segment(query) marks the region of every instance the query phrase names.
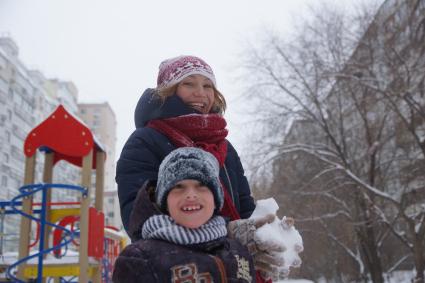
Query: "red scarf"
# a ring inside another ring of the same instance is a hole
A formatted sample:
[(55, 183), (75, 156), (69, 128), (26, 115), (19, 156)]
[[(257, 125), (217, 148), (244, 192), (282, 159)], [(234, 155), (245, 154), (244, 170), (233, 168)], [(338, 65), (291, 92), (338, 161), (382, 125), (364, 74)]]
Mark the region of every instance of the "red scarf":
[[(190, 146), (195, 147), (199, 147), (212, 154), (216, 157), (219, 163), (220, 167), (223, 167), (227, 153), (227, 141), (225, 138), (229, 131), (225, 128), (227, 124), (225, 120), (221, 115), (215, 114), (207, 114), (203, 115), (195, 114), (191, 114), (172, 118), (150, 121), (147, 126), (155, 129), (169, 138), (175, 146), (180, 147)], [(228, 217), (232, 220), (240, 219), (240, 216), (227, 189), (226, 189), (222, 181), (222, 185), (224, 194), (224, 204), (220, 214)]]
[[(223, 167), (227, 153), (227, 142), (225, 138), (229, 131), (225, 128), (227, 123), (221, 115), (215, 114), (192, 114), (172, 118), (157, 120), (151, 120), (146, 126), (156, 130), (168, 137), (175, 146), (180, 147), (190, 146), (195, 147), (199, 147), (212, 154), (216, 157), (219, 163), (220, 167)], [(220, 211), (221, 215), (228, 217), (232, 220), (240, 219), (240, 216), (227, 189), (221, 181), (224, 194), (224, 204), (222, 210)], [(256, 278), (258, 283), (265, 282), (257, 271)], [(271, 282), (271, 280), (266, 282)]]
[(226, 158), (227, 150), (227, 142), (225, 139), (228, 133), (225, 119), (221, 116), (217, 114), (207, 114), (205, 115), (193, 114), (158, 120), (151, 120), (147, 125), (147, 126), (155, 129), (165, 135), (178, 147), (192, 146), (201, 148), (215, 156), (219, 162), (221, 168), (222, 167)]

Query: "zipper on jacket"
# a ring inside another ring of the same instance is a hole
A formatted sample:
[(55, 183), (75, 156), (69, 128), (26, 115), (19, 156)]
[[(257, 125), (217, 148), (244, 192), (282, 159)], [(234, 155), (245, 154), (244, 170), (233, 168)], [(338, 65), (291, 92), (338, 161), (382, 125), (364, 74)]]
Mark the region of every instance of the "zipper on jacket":
[(225, 164), (223, 166), (225, 174), (227, 178), (229, 186), (229, 190), (231, 195), (232, 200), (236, 207), (235, 197), (234, 199), (234, 197), (233, 190), (230, 178)]
[(220, 282), (222, 283), (226, 283), (228, 282), (227, 279), (226, 271), (223, 263), (221, 259), (216, 256), (210, 255), (214, 260), (218, 268), (220, 274), (221, 280)]

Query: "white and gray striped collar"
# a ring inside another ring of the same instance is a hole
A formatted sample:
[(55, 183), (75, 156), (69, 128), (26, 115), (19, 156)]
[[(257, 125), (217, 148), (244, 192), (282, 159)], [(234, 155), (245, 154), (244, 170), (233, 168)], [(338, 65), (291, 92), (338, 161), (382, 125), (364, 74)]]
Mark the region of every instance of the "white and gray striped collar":
[(184, 227), (178, 224), (168, 215), (153, 215), (143, 225), (141, 235), (143, 239), (159, 239), (164, 240), (181, 245), (189, 245), (207, 242), (226, 236), (227, 234), (226, 224), (224, 218), (220, 216), (215, 216), (209, 220), (209, 221), (198, 228), (194, 229)]

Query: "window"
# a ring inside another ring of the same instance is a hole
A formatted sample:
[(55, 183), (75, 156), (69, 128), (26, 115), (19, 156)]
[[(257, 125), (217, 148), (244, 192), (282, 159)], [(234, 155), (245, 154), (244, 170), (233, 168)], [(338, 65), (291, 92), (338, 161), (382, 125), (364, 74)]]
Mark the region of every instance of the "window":
[(8, 97), (11, 102), (13, 99), (14, 93), (12, 88), (10, 86), (8, 92)]
[(9, 155), (7, 153), (3, 153), (3, 159), (4, 163), (8, 163), (9, 161)]
[(8, 180), (7, 176), (2, 176), (1, 180), (1, 184), (2, 188), (5, 187), (7, 187), (8, 181)]
[(15, 105), (20, 106), (21, 106), (23, 102), (22, 103), (22, 99), (21, 95), (17, 94), (19, 95), (15, 95), (14, 97), (14, 101)]
[(3, 97), (3, 93), (5, 96), (7, 92), (8, 92), (9, 88), (8, 84), (1, 76), (0, 79), (0, 89)]

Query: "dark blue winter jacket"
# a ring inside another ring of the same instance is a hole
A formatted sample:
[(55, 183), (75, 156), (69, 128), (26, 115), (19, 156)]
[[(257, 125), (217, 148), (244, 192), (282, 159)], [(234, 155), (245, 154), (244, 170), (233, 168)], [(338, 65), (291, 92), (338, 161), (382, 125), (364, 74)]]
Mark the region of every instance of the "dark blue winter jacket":
[(141, 232), (143, 225), (151, 216), (164, 214), (154, 202), (154, 186), (148, 183), (140, 189), (135, 201), (135, 206), (130, 216), (129, 225), (129, 235), (133, 243), (129, 245), (119, 254), (115, 262), (112, 281), (118, 283), (193, 282), (211, 282), (256, 283), (256, 278), (253, 260), (247, 248), (238, 241), (229, 237), (224, 237), (206, 242), (190, 245), (180, 245), (171, 243), (165, 240), (153, 239), (142, 239)]
[[(129, 217), (132, 210), (133, 204), (139, 190), (146, 181), (151, 180), (157, 180), (159, 166), (164, 157), (176, 148), (166, 136), (153, 129), (145, 126), (151, 120), (175, 117), (199, 112), (185, 105), (181, 99), (175, 95), (168, 97), (163, 103), (154, 93), (155, 89), (147, 89), (140, 98), (135, 111), (135, 121), (136, 129), (129, 138), (124, 146), (120, 157), (117, 163), (116, 180), (118, 187), (118, 194), (120, 203), (122, 220), (125, 228), (128, 232), (128, 227)], [(228, 142), (228, 150), (225, 164), (220, 171), (220, 177), (233, 199), (234, 203), (242, 218), (248, 218), (253, 212), (255, 205), (250, 193), (250, 189), (246, 178), (238, 155), (233, 146)]]

